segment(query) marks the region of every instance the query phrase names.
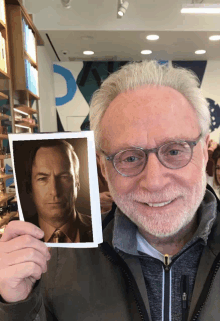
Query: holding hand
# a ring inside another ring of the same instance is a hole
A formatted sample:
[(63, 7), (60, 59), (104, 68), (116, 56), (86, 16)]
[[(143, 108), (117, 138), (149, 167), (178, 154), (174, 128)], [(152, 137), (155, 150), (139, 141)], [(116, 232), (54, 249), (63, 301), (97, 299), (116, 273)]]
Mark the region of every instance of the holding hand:
[(47, 271), (47, 262), (50, 258), (50, 254), (46, 245), (40, 240), (44, 235), (43, 231), (31, 223), (19, 221), (13, 221), (8, 224), (2, 237), (0, 240), (0, 294), (5, 302), (15, 302), (26, 299), (30, 293), (36, 281), (41, 278), (41, 274)]

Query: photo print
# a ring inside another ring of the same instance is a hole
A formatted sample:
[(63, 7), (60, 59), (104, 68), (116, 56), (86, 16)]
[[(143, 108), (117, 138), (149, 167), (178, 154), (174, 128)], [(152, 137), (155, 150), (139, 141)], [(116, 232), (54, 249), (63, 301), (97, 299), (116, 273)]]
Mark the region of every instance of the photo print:
[(30, 222), (41, 228), (44, 232), (44, 237), (43, 241), (50, 247), (97, 247), (102, 241), (101, 217), (95, 148), (93, 131), (82, 132), (37, 134), (9, 134), (9, 140), (14, 173), (19, 215), (20, 220)]

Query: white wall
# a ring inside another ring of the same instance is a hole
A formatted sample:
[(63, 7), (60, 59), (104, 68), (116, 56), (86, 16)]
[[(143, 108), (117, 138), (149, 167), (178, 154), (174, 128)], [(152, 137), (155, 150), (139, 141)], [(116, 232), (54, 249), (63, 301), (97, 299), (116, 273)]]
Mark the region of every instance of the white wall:
[(44, 46), (38, 46), (38, 55), (39, 77), (39, 92), (40, 96), (39, 107), (39, 112), (41, 132), (57, 132), (57, 126), (56, 107), (55, 102), (54, 81), (53, 64)]

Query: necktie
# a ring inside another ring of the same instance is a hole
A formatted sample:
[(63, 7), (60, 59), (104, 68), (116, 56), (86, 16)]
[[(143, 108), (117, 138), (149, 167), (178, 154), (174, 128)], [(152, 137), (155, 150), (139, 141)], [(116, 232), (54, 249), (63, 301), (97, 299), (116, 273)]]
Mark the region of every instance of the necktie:
[(66, 236), (65, 235), (62, 231), (58, 229), (59, 230), (56, 230), (53, 234), (53, 235), (52, 239), (54, 243), (64, 243), (65, 241)]

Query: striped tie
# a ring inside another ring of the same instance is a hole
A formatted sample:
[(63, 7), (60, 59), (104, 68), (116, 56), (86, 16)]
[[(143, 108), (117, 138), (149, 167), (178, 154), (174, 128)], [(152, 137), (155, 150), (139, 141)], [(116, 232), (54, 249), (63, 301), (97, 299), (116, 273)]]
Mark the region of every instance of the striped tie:
[(66, 236), (65, 235), (62, 231), (58, 229), (59, 230), (56, 230), (53, 234), (52, 238), (52, 242), (57, 243), (64, 243), (65, 241)]

